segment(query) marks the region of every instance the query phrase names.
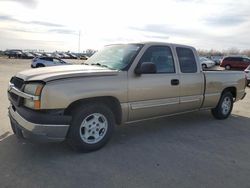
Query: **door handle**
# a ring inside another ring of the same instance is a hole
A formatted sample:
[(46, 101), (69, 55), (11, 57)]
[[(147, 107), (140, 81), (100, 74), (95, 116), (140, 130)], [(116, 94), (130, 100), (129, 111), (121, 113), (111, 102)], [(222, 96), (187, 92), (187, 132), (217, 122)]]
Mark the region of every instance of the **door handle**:
[(171, 81), (171, 85), (179, 85), (179, 80), (177, 79), (172, 79)]

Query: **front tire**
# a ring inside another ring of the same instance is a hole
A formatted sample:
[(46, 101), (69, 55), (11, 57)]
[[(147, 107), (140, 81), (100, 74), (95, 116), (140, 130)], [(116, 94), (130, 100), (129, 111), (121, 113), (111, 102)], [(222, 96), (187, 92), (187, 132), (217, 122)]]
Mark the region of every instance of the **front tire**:
[(216, 119), (220, 119), (220, 120), (228, 118), (228, 117), (231, 113), (233, 106), (233, 96), (230, 92), (226, 92), (223, 94), (222, 95), (218, 104), (215, 108), (211, 110), (212, 114)]
[(85, 152), (97, 150), (104, 146), (108, 142), (111, 137), (114, 130), (115, 124), (115, 120), (114, 115), (110, 109), (106, 105), (102, 104), (92, 103), (94, 104), (86, 104), (74, 110), (73, 111), (73, 119), (67, 136), (67, 140), (69, 144), (72, 148), (82, 152)]

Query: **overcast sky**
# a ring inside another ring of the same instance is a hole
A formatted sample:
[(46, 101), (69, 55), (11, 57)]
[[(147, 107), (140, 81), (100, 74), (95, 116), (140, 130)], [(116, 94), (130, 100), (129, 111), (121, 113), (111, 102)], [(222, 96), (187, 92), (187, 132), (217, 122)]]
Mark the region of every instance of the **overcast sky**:
[(106, 44), (148, 41), (159, 41), (177, 43), (192, 45), (199, 49), (228, 49), (234, 47), (240, 49), (250, 49), (250, 0), (140, 0), (45, 0), (0, 0), (0, 49), (4, 50), (12, 48), (31, 49), (41, 49), (50, 51), (59, 50), (63, 50), (78, 51), (78, 47), (79, 31), (81, 31), (81, 50), (88, 48), (93, 48), (98, 49)]

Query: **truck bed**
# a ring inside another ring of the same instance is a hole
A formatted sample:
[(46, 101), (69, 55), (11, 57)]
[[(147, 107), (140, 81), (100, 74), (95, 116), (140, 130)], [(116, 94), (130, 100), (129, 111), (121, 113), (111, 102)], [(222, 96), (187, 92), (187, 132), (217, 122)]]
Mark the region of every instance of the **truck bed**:
[(241, 71), (235, 71), (215, 70), (211, 70), (207, 71), (203, 71), (205, 80), (204, 97), (203, 108), (209, 108), (214, 107), (216, 106), (221, 95), (221, 91), (228, 87), (235, 88), (237, 91), (238, 95), (236, 95), (235, 100), (236, 101), (241, 99), (244, 95), (245, 91), (244, 91), (246, 83), (244, 73)]

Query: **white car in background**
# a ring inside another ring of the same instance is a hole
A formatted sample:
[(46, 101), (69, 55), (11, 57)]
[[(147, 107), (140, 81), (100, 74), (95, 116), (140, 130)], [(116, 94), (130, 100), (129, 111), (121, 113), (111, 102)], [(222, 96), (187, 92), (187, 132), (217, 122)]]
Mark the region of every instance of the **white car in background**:
[(250, 84), (250, 65), (245, 69), (246, 70), (244, 71), (246, 76), (247, 82), (248, 87)]
[(70, 63), (68, 63), (58, 58), (52, 57), (47, 57), (44, 56), (40, 57), (36, 57), (32, 60), (31, 67), (34, 68), (42, 67), (53, 66), (66, 65), (70, 65)]
[(218, 56), (220, 55), (216, 56), (211, 56), (210, 59), (215, 62), (216, 65), (220, 65), (221, 60), (222, 62), (223, 56)]
[(199, 57), (200, 61), (200, 63), (203, 69), (209, 68), (215, 66), (215, 62), (205, 57)]

